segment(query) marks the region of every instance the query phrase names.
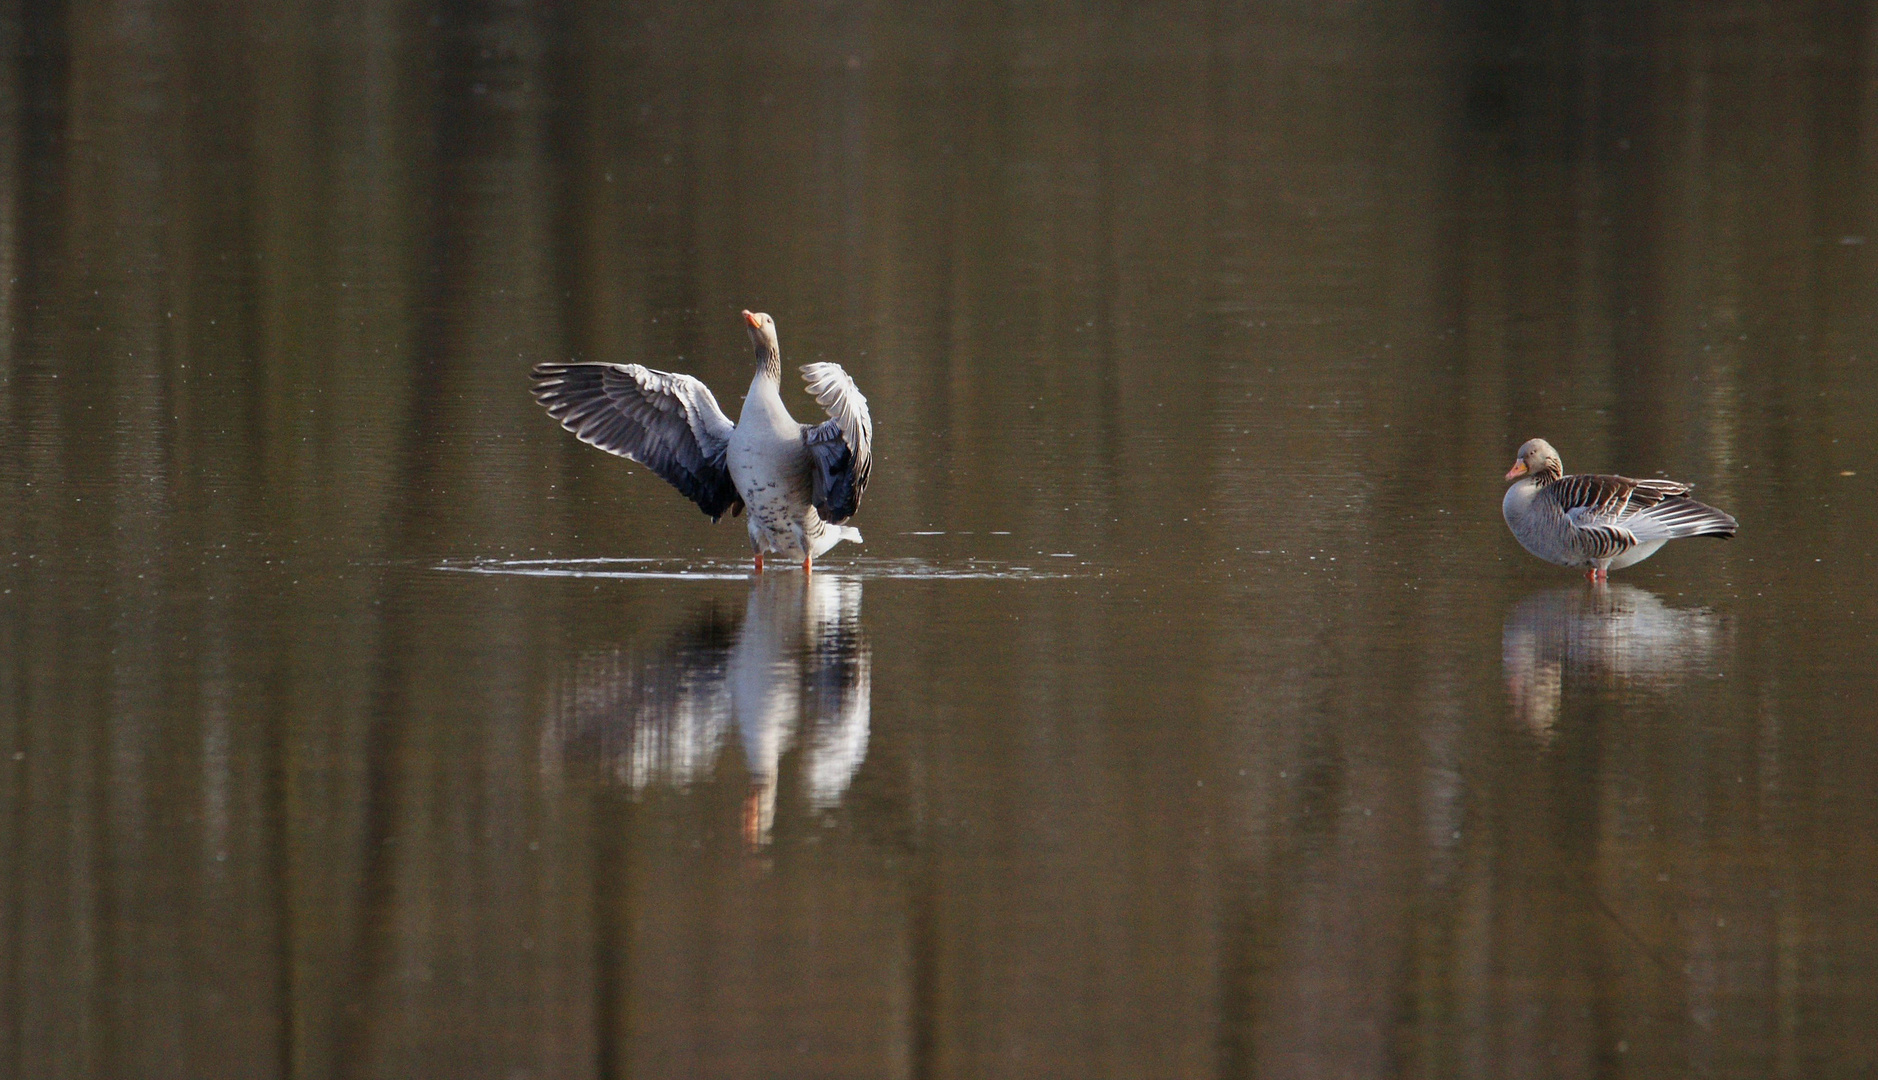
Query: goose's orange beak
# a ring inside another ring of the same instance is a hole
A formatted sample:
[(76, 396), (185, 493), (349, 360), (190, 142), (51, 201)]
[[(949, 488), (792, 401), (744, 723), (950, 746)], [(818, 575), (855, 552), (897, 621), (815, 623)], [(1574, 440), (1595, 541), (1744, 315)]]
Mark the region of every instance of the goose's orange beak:
[(1504, 479), (1509, 481), (1527, 474), (1530, 471), (1522, 459), (1515, 462), (1506, 474)]
[(748, 310), (743, 310), (742, 316), (747, 325), (753, 329), (759, 326), (756, 314)]

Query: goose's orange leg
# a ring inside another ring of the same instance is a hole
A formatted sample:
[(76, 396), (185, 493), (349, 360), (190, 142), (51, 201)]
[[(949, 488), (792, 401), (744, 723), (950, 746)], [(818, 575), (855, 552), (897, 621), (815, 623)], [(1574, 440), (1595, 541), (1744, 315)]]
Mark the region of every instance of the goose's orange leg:
[(755, 573), (759, 575), (763, 573), (764, 567), (764, 559), (761, 550), (754, 553), (755, 569)]
[(747, 851), (755, 852), (762, 847), (763, 841), (761, 809), (762, 805), (762, 787), (752, 786), (744, 801), (741, 820), (743, 837)]
[(812, 573), (812, 556), (806, 554), (803, 563), (803, 569), (805, 574)]

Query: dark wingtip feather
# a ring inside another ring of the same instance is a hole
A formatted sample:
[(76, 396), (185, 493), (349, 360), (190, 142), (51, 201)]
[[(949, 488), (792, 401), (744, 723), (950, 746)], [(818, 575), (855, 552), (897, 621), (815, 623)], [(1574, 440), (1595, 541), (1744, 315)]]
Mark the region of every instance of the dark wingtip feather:
[(1696, 503), (1695, 505), (1701, 506), (1713, 516), (1696, 535), (1725, 539), (1734, 537), (1738, 531), (1738, 522), (1733, 516), (1705, 504)]

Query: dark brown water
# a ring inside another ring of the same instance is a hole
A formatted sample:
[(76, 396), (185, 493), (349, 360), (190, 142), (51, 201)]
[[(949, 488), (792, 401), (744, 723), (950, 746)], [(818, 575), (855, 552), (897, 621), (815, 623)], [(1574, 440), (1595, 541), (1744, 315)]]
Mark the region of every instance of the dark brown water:
[[(1866, 6), (1420, 5), (1122, 8), (609, 5), (11, 5), (0, 23), (0, 1074), (23, 1077), (1855, 1077), (1878, 1071), (1878, 463), (1878, 20)], [(713, 526), (647, 471), (577, 444), (528, 398), (531, 364), (578, 356), (696, 372), (734, 412), (748, 376), (739, 309), (774, 313), (787, 361), (844, 363), (873, 403), (879, 456), (859, 528), (816, 572), (747, 577), (741, 522)], [(1574, 469), (1681, 477), (1743, 523), (1738, 540), (1677, 542), (1600, 591), (1519, 551), (1497, 509), (1514, 448), (1538, 434)]]

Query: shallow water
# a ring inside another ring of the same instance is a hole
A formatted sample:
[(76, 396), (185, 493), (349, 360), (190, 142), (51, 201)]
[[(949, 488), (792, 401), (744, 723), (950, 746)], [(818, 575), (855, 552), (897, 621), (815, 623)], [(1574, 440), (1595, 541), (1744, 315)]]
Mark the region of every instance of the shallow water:
[[(1129, 9), (485, 7), (424, 13), (369, 3), (337, 9), (72, 8), (0, 14), (0, 507), (0, 1074), (24, 1076), (1865, 1076), (1878, 1069), (1878, 656), (1871, 448), (1878, 433), (1872, 14), (1840, 8)], [(733, 413), (749, 375), (738, 311), (775, 314), (786, 362), (840, 361), (871, 401), (879, 451), (855, 546), (753, 577), (740, 519), (713, 526), (658, 479), (569, 437), (529, 399), (529, 366), (579, 356), (695, 372)], [(1548, 437), (1572, 470), (1675, 476), (1742, 521), (1737, 540), (1676, 542), (1599, 590), (1520, 551), (1497, 510), (1514, 448)]]

